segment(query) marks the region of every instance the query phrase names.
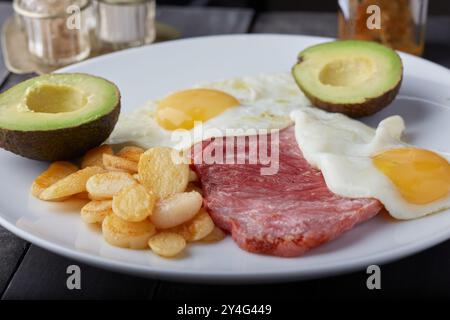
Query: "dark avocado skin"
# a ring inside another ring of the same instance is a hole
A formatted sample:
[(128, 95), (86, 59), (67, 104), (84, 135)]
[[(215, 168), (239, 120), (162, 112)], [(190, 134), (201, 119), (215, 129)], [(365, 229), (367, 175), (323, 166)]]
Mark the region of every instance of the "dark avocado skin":
[(73, 159), (82, 155), (91, 149), (103, 143), (110, 135), (118, 119), (120, 111), (120, 102), (111, 112), (96, 120), (79, 126), (47, 131), (17, 131), (4, 129), (0, 129), (0, 147), (19, 155), (31, 159), (45, 161), (53, 161)]
[(30, 159), (45, 161), (50, 161), (67, 160), (79, 157), (91, 149), (103, 143), (109, 136), (117, 123), (121, 107), (119, 90), (117, 88), (118, 103), (109, 113), (93, 121), (77, 126), (53, 130), (43, 131), (23, 131), (11, 130), (0, 128), (0, 147), (14, 153)]
[(294, 72), (296, 66), (302, 63), (301, 57), (297, 64), (292, 69), (292, 74), (297, 84), (301, 90), (314, 106), (329, 112), (341, 113), (353, 118), (358, 118), (373, 115), (387, 106), (395, 99), (400, 89), (403, 77), (403, 67), (402, 70), (402, 74), (396, 86), (378, 97), (367, 99), (362, 103), (350, 103), (346, 104), (338, 103), (334, 103), (322, 100), (318, 97), (311, 95), (303, 88), (301, 83), (296, 78)]

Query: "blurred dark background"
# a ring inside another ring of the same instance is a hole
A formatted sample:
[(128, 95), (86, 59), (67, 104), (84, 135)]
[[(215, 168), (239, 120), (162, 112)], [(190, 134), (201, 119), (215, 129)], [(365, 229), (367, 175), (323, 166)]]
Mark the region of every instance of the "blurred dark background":
[[(249, 7), (254, 9), (259, 12), (268, 11), (286, 11), (290, 10), (301, 11), (326, 11), (337, 12), (337, 0), (315, 0), (311, 1), (305, 0), (157, 0), (157, 3), (165, 4), (184, 5), (195, 5), (233, 7)], [(443, 14), (450, 14), (450, 0), (429, 0), (429, 13), (434, 15)]]
[[(315, 0), (311, 1), (305, 0), (157, 0), (158, 4), (179, 5), (210, 6), (233, 7), (247, 7), (255, 9), (257, 12), (272, 11), (286, 11), (290, 10), (301, 11), (329, 11), (333, 12), (337, 11), (337, 0)], [(434, 15), (445, 14), (450, 14), (450, 0), (429, 0), (429, 13)], [(7, 1), (11, 2), (13, 0), (0, 0), (1, 1)]]
[[(264, 11), (285, 11), (289, 10), (302, 11), (329, 11), (333, 12), (337, 11), (337, 0), (317, 0), (313, 1), (303, 0), (164, 0), (158, 1), (157, 2), (170, 4), (187, 5), (227, 6), (231, 6), (248, 7), (253, 8), (259, 12)], [(450, 0), (429, 0), (429, 14), (450, 14)]]

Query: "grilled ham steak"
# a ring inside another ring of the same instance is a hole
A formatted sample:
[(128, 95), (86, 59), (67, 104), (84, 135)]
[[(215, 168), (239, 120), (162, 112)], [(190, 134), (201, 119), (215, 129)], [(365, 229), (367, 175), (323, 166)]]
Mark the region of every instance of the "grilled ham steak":
[[(274, 175), (261, 175), (262, 164), (210, 164), (202, 163), (193, 165), (200, 179), (204, 195), (204, 203), (216, 225), (231, 233), (232, 237), (241, 248), (251, 252), (288, 257), (301, 255), (310, 249), (337, 237), (358, 224), (375, 216), (383, 207), (381, 203), (374, 199), (356, 199), (346, 198), (333, 194), (327, 187), (320, 171), (311, 167), (303, 157), (295, 138), (293, 126), (279, 132), (279, 172)], [(203, 142), (201, 149), (212, 148), (217, 143), (223, 143), (219, 138)], [(235, 147), (235, 152), (246, 153), (240, 156), (248, 158), (249, 147), (239, 149)]]

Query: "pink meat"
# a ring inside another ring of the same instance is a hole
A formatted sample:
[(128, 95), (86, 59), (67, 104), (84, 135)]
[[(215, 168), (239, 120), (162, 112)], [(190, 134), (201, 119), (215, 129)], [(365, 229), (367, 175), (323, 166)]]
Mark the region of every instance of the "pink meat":
[[(328, 190), (321, 172), (311, 167), (303, 157), (294, 136), (294, 131), (292, 127), (279, 132), (279, 172), (275, 175), (261, 175), (261, 164), (198, 164), (193, 166), (199, 176), (204, 194), (204, 203), (216, 225), (231, 233), (232, 237), (241, 248), (251, 252), (289, 257), (301, 255), (310, 249), (335, 238), (356, 225), (375, 216), (383, 208), (381, 203), (374, 199), (354, 199), (337, 196)], [(214, 141), (203, 142), (203, 151), (207, 146), (218, 142)], [(248, 154), (248, 148), (240, 151)]]

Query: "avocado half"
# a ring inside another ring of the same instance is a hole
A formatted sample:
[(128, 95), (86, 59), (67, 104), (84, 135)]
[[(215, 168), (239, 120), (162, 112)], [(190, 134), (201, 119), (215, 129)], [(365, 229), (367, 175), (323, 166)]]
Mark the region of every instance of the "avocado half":
[(104, 79), (86, 74), (66, 74), (62, 73), (39, 76), (25, 81), (0, 94), (0, 147), (22, 156), (35, 160), (52, 161), (70, 159), (80, 156), (90, 149), (103, 143), (109, 136), (117, 122), (120, 111), (120, 93), (117, 87), (111, 82)]
[(299, 53), (298, 62), (293, 68), (292, 73), (299, 87), (310, 100), (313, 105), (330, 112), (339, 112), (352, 117), (361, 117), (373, 114), (390, 104), (397, 94), (401, 85), (403, 70), (402, 62), (398, 54), (393, 50), (376, 42), (355, 40), (339, 40), (316, 45), (308, 48)]

